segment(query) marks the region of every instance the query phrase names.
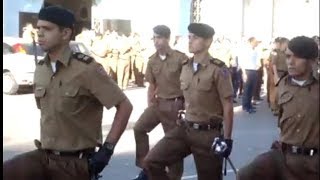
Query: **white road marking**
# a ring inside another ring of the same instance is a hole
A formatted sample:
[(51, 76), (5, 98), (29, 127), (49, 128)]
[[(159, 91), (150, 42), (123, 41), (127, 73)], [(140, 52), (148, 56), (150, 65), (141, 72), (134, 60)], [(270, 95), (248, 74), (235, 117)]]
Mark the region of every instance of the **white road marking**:
[[(183, 175), (182, 180), (185, 180), (197, 178), (197, 175), (190, 175), (188, 176), (184, 176)], [(229, 173), (233, 173), (235, 172), (231, 169), (228, 169), (227, 171), (227, 175)], [(238, 169), (237, 170), (238, 172)]]

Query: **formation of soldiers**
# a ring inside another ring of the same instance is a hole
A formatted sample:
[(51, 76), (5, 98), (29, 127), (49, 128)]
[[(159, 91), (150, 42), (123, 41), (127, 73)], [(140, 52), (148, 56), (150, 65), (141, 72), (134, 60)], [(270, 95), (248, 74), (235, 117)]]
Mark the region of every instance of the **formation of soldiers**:
[(92, 35), (89, 30), (85, 29), (76, 37), (76, 40), (84, 43), (91, 50), (92, 54), (98, 62), (102, 64), (105, 69), (114, 81), (116, 81), (120, 88), (123, 90), (127, 88), (129, 83), (130, 82), (139, 87), (144, 87), (144, 77), (146, 65), (146, 61), (151, 54), (147, 52), (147, 48), (142, 45), (140, 37), (138, 33), (132, 33), (128, 36), (119, 33), (115, 31), (110, 32), (109, 30), (102, 34)]

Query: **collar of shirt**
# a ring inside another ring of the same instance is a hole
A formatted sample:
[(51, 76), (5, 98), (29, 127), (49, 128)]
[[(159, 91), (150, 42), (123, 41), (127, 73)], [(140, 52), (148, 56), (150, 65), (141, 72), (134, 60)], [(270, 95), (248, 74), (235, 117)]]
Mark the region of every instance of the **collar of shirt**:
[(294, 77), (289, 76), (288, 78), (289, 82), (291, 85), (295, 85), (299, 86), (304, 87), (311, 85), (312, 83), (316, 81), (316, 79), (311, 75), (309, 79), (305, 80), (305, 81), (301, 86), (299, 82), (300, 82), (302, 81), (298, 81), (293, 78)]
[(198, 63), (202, 66), (200, 67), (205, 67), (209, 65), (210, 64), (210, 60), (213, 58), (209, 55), (209, 56), (203, 59), (195, 61), (193, 56), (190, 62), (192, 62), (192, 65), (194, 63)]
[[(60, 54), (60, 55), (57, 60), (61, 62), (64, 66), (68, 66), (69, 64), (70, 58), (73, 53), (69, 46)], [(44, 59), (45, 62), (50, 63), (50, 59), (48, 55), (48, 53)]]
[(159, 53), (157, 51), (157, 56), (161, 61), (166, 61), (164, 60), (168, 59), (168, 56), (169, 57), (173, 54), (174, 50), (170, 48), (169, 48), (165, 56), (166, 56), (166, 58), (163, 60), (161, 58)]

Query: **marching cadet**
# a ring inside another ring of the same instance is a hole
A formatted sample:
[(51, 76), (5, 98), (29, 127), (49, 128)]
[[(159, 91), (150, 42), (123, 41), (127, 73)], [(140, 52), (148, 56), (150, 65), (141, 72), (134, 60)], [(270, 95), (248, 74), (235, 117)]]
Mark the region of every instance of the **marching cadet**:
[[(149, 83), (148, 92), (148, 106), (134, 126), (134, 132), (136, 143), (136, 165), (141, 168), (143, 168), (143, 161), (149, 150), (148, 133), (152, 131), (160, 122), (165, 134), (176, 127), (176, 122), (178, 115), (178, 111), (183, 109), (184, 98), (180, 87), (180, 83), (179, 79), (182, 67), (182, 62), (188, 58), (186, 55), (176, 50), (171, 49), (169, 45), (170, 35), (171, 33), (169, 28), (164, 25), (159, 25), (153, 28), (154, 34), (153, 39), (155, 47), (157, 51), (149, 59), (146, 71), (146, 79)], [(180, 180), (183, 172), (183, 160), (181, 159), (167, 166), (169, 170), (168, 174), (171, 180)], [(147, 180), (146, 171), (142, 170), (139, 175), (134, 179), (138, 180)]]
[(310, 38), (303, 36), (293, 38), (289, 42), (286, 51), (286, 60), (288, 68), (288, 75), (282, 77), (278, 83), (278, 101), (280, 108), (279, 121), (278, 125), (280, 129), (280, 140), (273, 143), (271, 150), (256, 157), (251, 163), (240, 169), (236, 179), (241, 180), (287, 180), (291, 179), (298, 180), (315, 180), (319, 179), (319, 82), (312, 74), (312, 66), (318, 56), (318, 51), (317, 44)]
[[(287, 49), (288, 43), (289, 40), (286, 38), (281, 38), (280, 41), (280, 46), (279, 50), (275, 50), (273, 53), (271, 60), (274, 80), (274, 86), (275, 86), (281, 77), (286, 74), (287, 70), (286, 57), (285, 50)], [(278, 91), (277, 87), (275, 87), (273, 97), (274, 98), (271, 102), (273, 103), (271, 107), (272, 112), (276, 115), (280, 114), (279, 113), (279, 109), (277, 99), (278, 101)]]
[[(275, 80), (274, 76), (272, 58), (273, 60), (273, 57), (277, 55), (277, 54), (280, 50), (280, 43), (281, 37), (276, 37), (273, 43), (274, 46), (272, 50), (268, 59), (267, 72), (268, 76), (267, 81), (267, 95), (269, 106), (272, 112), (276, 112), (272, 110), (277, 108), (276, 100), (276, 89), (274, 80)], [(275, 115), (277, 115), (276, 113)]]
[[(211, 57), (208, 51), (213, 39), (214, 29), (207, 24), (197, 23), (192, 23), (188, 26), (189, 34), (189, 52), (195, 54), (192, 58), (185, 61), (182, 70), (180, 77), (180, 84), (185, 100), (185, 110), (186, 108), (185, 118), (181, 118), (178, 122), (179, 126), (166, 133), (164, 137), (150, 150), (144, 161), (144, 166), (148, 174), (149, 179), (154, 180), (168, 180), (169, 178), (164, 168), (182, 160), (188, 155), (193, 154), (199, 180), (222, 180), (222, 170), (223, 158), (227, 158), (230, 154), (232, 149), (233, 140), (231, 139), (233, 122), (233, 90), (231, 80), (231, 76), (226, 65), (220, 60)], [(226, 144), (224, 152), (219, 155), (212, 152), (211, 147), (216, 139)], [(160, 70), (154, 68), (156, 72)]]
[[(87, 180), (98, 175), (108, 164), (114, 150), (115, 146), (125, 129), (132, 110), (132, 105), (128, 99), (115, 83), (109, 77), (102, 66), (92, 58), (84, 54), (72, 52), (69, 46), (70, 41), (74, 32), (75, 17), (70, 11), (58, 6), (50, 6), (40, 10), (37, 22), (39, 42), (40, 47), (47, 53), (46, 57), (37, 64), (34, 77), (35, 88), (34, 92), (37, 105), (41, 112), (40, 127), (40, 141), (35, 140), (35, 144), (37, 149), (17, 156), (3, 163), (3, 176), (4, 180), (42, 180), (46, 179), (59, 180)], [(102, 129), (101, 129), (103, 109), (105, 107), (109, 109), (114, 106), (117, 110), (112, 125), (104, 143), (102, 139)], [(96, 147), (100, 147), (98, 151), (95, 151)]]
[(123, 34), (123, 35), (119, 37), (118, 41), (119, 45), (119, 58), (117, 68), (117, 82), (119, 87), (123, 90), (124, 90), (127, 88), (129, 81), (130, 70), (131, 62), (130, 64), (131, 58), (131, 52), (130, 54), (131, 49), (131, 45), (129, 42), (129, 41), (128, 37)]

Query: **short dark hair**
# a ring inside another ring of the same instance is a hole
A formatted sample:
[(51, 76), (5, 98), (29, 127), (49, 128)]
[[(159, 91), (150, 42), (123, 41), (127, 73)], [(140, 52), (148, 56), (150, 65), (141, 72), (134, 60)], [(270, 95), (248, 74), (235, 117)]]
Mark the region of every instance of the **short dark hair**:
[(171, 33), (170, 28), (164, 25), (158, 25), (154, 27), (153, 30), (154, 33), (166, 38), (170, 38)]

